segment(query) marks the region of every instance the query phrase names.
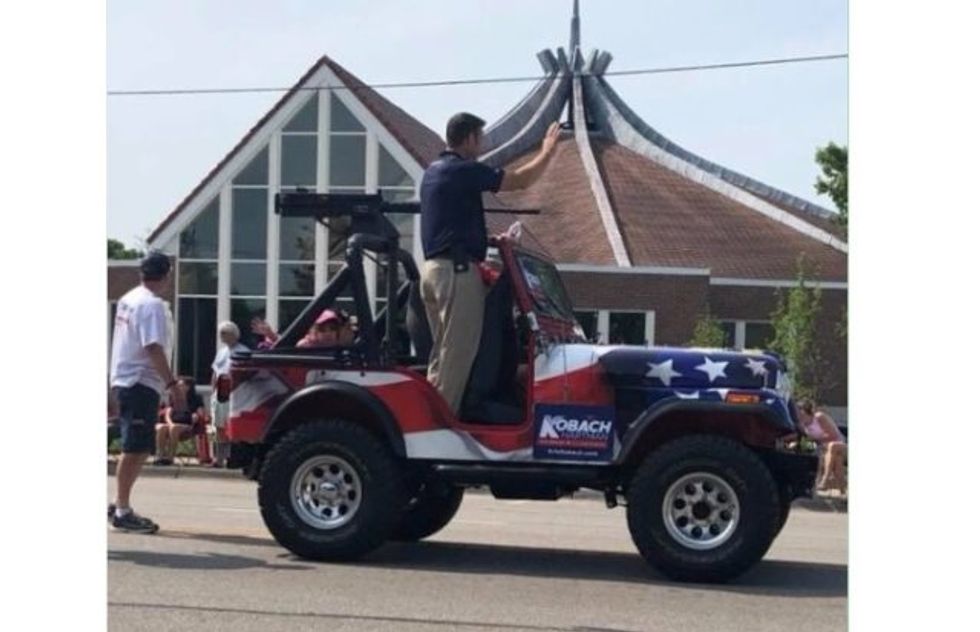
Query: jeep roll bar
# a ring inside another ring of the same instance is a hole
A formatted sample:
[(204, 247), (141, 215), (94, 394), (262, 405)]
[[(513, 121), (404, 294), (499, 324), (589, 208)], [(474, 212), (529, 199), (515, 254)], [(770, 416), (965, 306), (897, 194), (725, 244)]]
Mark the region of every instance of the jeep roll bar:
[[(421, 214), (419, 202), (391, 202), (384, 200), (381, 194), (337, 194), (317, 193), (300, 189), (295, 192), (277, 193), (275, 197), (275, 212), (283, 217), (312, 218), (330, 228), (333, 219), (333, 230), (348, 230), (350, 234), (345, 255), (345, 264), (320, 295), (313, 300), (291, 324), (276, 343), (274, 348), (295, 346), (322, 310), (330, 307), (349, 285), (359, 324), (359, 347), (368, 362), (387, 364), (392, 360), (392, 352), (395, 342), (395, 319), (391, 315), (401, 307), (407, 294), (398, 284), (398, 264), (402, 266), (409, 284), (419, 280), (419, 271), (411, 254), (399, 248), (399, 233), (386, 214)], [(379, 262), (384, 261), (386, 271), (384, 292), (387, 307), (378, 315), (379, 320), (384, 315), (384, 333), (380, 341), (375, 328), (375, 319), (368, 296), (362, 257), (368, 252), (377, 254)], [(513, 214), (537, 214), (537, 210), (517, 209), (502, 209), (486, 211)], [(341, 218), (350, 218), (349, 228), (336, 225)]]

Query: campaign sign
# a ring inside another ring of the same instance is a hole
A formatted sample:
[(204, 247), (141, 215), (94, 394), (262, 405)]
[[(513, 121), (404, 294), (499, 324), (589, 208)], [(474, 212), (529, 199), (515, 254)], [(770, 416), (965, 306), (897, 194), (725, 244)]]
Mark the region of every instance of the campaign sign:
[(596, 406), (539, 404), (535, 406), (535, 426), (534, 459), (565, 460), (609, 461), (613, 458), (614, 435), (614, 408), (610, 406)]

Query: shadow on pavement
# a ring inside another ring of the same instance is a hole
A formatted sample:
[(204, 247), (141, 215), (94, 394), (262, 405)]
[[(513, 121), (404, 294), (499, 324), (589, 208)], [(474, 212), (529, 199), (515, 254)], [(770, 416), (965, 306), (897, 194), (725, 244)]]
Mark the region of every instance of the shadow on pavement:
[[(683, 584), (671, 581), (654, 571), (638, 554), (594, 551), (580, 551), (512, 546), (427, 541), (413, 544), (390, 543), (355, 564), (371, 567), (476, 574), (495, 574), (656, 584), (749, 594), (807, 597), (843, 597), (847, 595), (847, 565), (781, 560), (764, 560), (737, 580), (727, 584)], [(235, 545), (279, 547), (272, 538), (185, 532), (161, 532), (157, 537), (188, 539)], [(249, 561), (248, 567), (266, 565), (261, 560), (231, 556), (214, 556)], [(300, 561), (298, 557), (287, 554), (288, 559)], [(210, 558), (200, 558), (207, 564)]]
[(772, 560), (764, 560), (740, 578), (728, 584), (683, 584), (671, 581), (656, 572), (637, 554), (605, 552), (560, 550), (524, 547), (438, 542), (424, 542), (413, 544), (392, 544), (381, 549), (363, 560), (368, 564), (392, 568), (464, 573), (485, 573), (656, 584), (751, 594), (780, 595), (800, 597), (840, 597), (847, 595), (847, 567), (843, 565)]
[(315, 566), (292, 564), (270, 564), (264, 560), (241, 556), (212, 553), (198, 554), (193, 555), (189, 554), (165, 553), (146, 551), (122, 550), (110, 550), (108, 554), (108, 560), (118, 562), (129, 562), (139, 565), (160, 568), (183, 570), (237, 570), (263, 568), (274, 570), (313, 570)]

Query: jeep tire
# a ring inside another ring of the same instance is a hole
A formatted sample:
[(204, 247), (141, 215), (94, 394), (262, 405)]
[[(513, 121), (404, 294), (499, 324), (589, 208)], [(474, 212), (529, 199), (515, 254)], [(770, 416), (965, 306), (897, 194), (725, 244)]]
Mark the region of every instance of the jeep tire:
[(291, 431), (274, 445), (266, 457), (259, 476), (258, 499), (263, 520), (278, 543), (301, 557), (317, 560), (345, 561), (358, 558), (382, 545), (389, 537), (397, 525), (406, 504), (401, 470), (387, 446), (362, 425), (343, 420), (308, 422)]
[(464, 492), (464, 488), (438, 481), (429, 481), (422, 484), (418, 492), (414, 495), (402, 517), (401, 521), (393, 534), (392, 539), (400, 541), (419, 541), (434, 534), (446, 526), (456, 514), (461, 504)]
[(780, 498), (772, 475), (762, 460), (746, 447), (730, 439), (711, 435), (694, 435), (673, 440), (647, 455), (634, 474), (627, 491), (627, 519), (632, 538), (642, 556), (652, 565), (668, 577), (679, 581), (702, 582), (723, 582), (738, 576), (760, 560), (767, 550), (777, 530), (781, 512)]

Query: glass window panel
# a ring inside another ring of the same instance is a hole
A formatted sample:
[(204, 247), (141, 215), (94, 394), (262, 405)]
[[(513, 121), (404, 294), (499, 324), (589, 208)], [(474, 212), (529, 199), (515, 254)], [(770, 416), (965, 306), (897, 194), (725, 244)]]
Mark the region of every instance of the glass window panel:
[(264, 296), (266, 293), (266, 263), (232, 263), (231, 268), (231, 294), (241, 296)]
[(183, 375), (192, 375), (197, 383), (208, 383), (211, 373), (211, 366), (216, 350), (217, 323), (216, 318), (217, 298), (179, 298), (178, 303), (177, 328), (178, 350), (178, 372)]
[(611, 344), (619, 344), (642, 345), (646, 344), (645, 337), (645, 314), (637, 312), (610, 312), (609, 337)]
[(184, 258), (201, 259), (216, 259), (218, 255), (218, 231), (219, 203), (217, 197), (201, 211), (195, 220), (180, 234), (179, 256)]
[(251, 323), (253, 318), (266, 319), (266, 299), (233, 299), (230, 301), (231, 313), (231, 320), (236, 323), (241, 333), (241, 342), (247, 346), (254, 349), (257, 345), (260, 338), (251, 332)]
[(364, 132), (365, 128), (335, 94), (331, 93), (331, 111), (330, 118), (332, 131), (355, 132)]
[(300, 186), (316, 187), (317, 136), (290, 136), (286, 135), (281, 138), (282, 155), (281, 160), (281, 183), (283, 187)]
[(339, 223), (331, 222), (329, 233), (329, 246), (328, 261), (344, 262), (345, 258), (347, 243), (349, 236), (349, 229)]
[(279, 304), (279, 328), (280, 332), (285, 332), (295, 319), (299, 316), (309, 303), (310, 300), (280, 299)]
[[(328, 284), (333, 281), (337, 273), (347, 264), (341, 263), (328, 263)], [(353, 296), (350, 282), (349, 280), (343, 292), (341, 293), (339, 298), (348, 299), (352, 300)]]
[(308, 218), (283, 217), (280, 221), (280, 260), (306, 261), (315, 260), (315, 220)]
[(383, 146), (379, 146), (379, 186), (384, 187), (414, 187), (414, 182), (408, 174)]
[(317, 132), (318, 101), (318, 96), (316, 92), (310, 92), (307, 101), (298, 112), (283, 129), (288, 132)]
[(575, 316), (578, 322), (582, 327), (588, 340), (595, 340), (598, 333), (598, 313), (594, 311), (575, 311)]
[(266, 245), (268, 213), (267, 189), (232, 189), (232, 251), (231, 255), (233, 259), (266, 259)]
[(774, 336), (774, 329), (771, 323), (746, 323), (745, 336), (745, 349), (757, 349), (762, 350), (769, 347)]
[(719, 324), (724, 334), (723, 348), (732, 349), (735, 347), (735, 337), (736, 323), (732, 321), (721, 321)]
[(414, 189), (379, 189), (380, 192), (384, 200), (390, 202), (407, 202), (415, 200), (416, 198)]
[(268, 185), (268, 148), (264, 147), (248, 165), (240, 171), (233, 181), (233, 185)]
[(314, 293), (314, 282), (315, 266), (312, 264), (280, 264), (279, 272), (280, 296), (299, 296), (312, 297)]
[(179, 269), (178, 290), (179, 294), (193, 294), (216, 295), (218, 291), (218, 274), (217, 263), (204, 263), (179, 261)]
[(366, 136), (361, 135), (353, 136), (342, 136), (332, 135), (330, 139), (330, 185), (335, 186), (354, 186), (363, 187), (365, 183), (365, 166)]

